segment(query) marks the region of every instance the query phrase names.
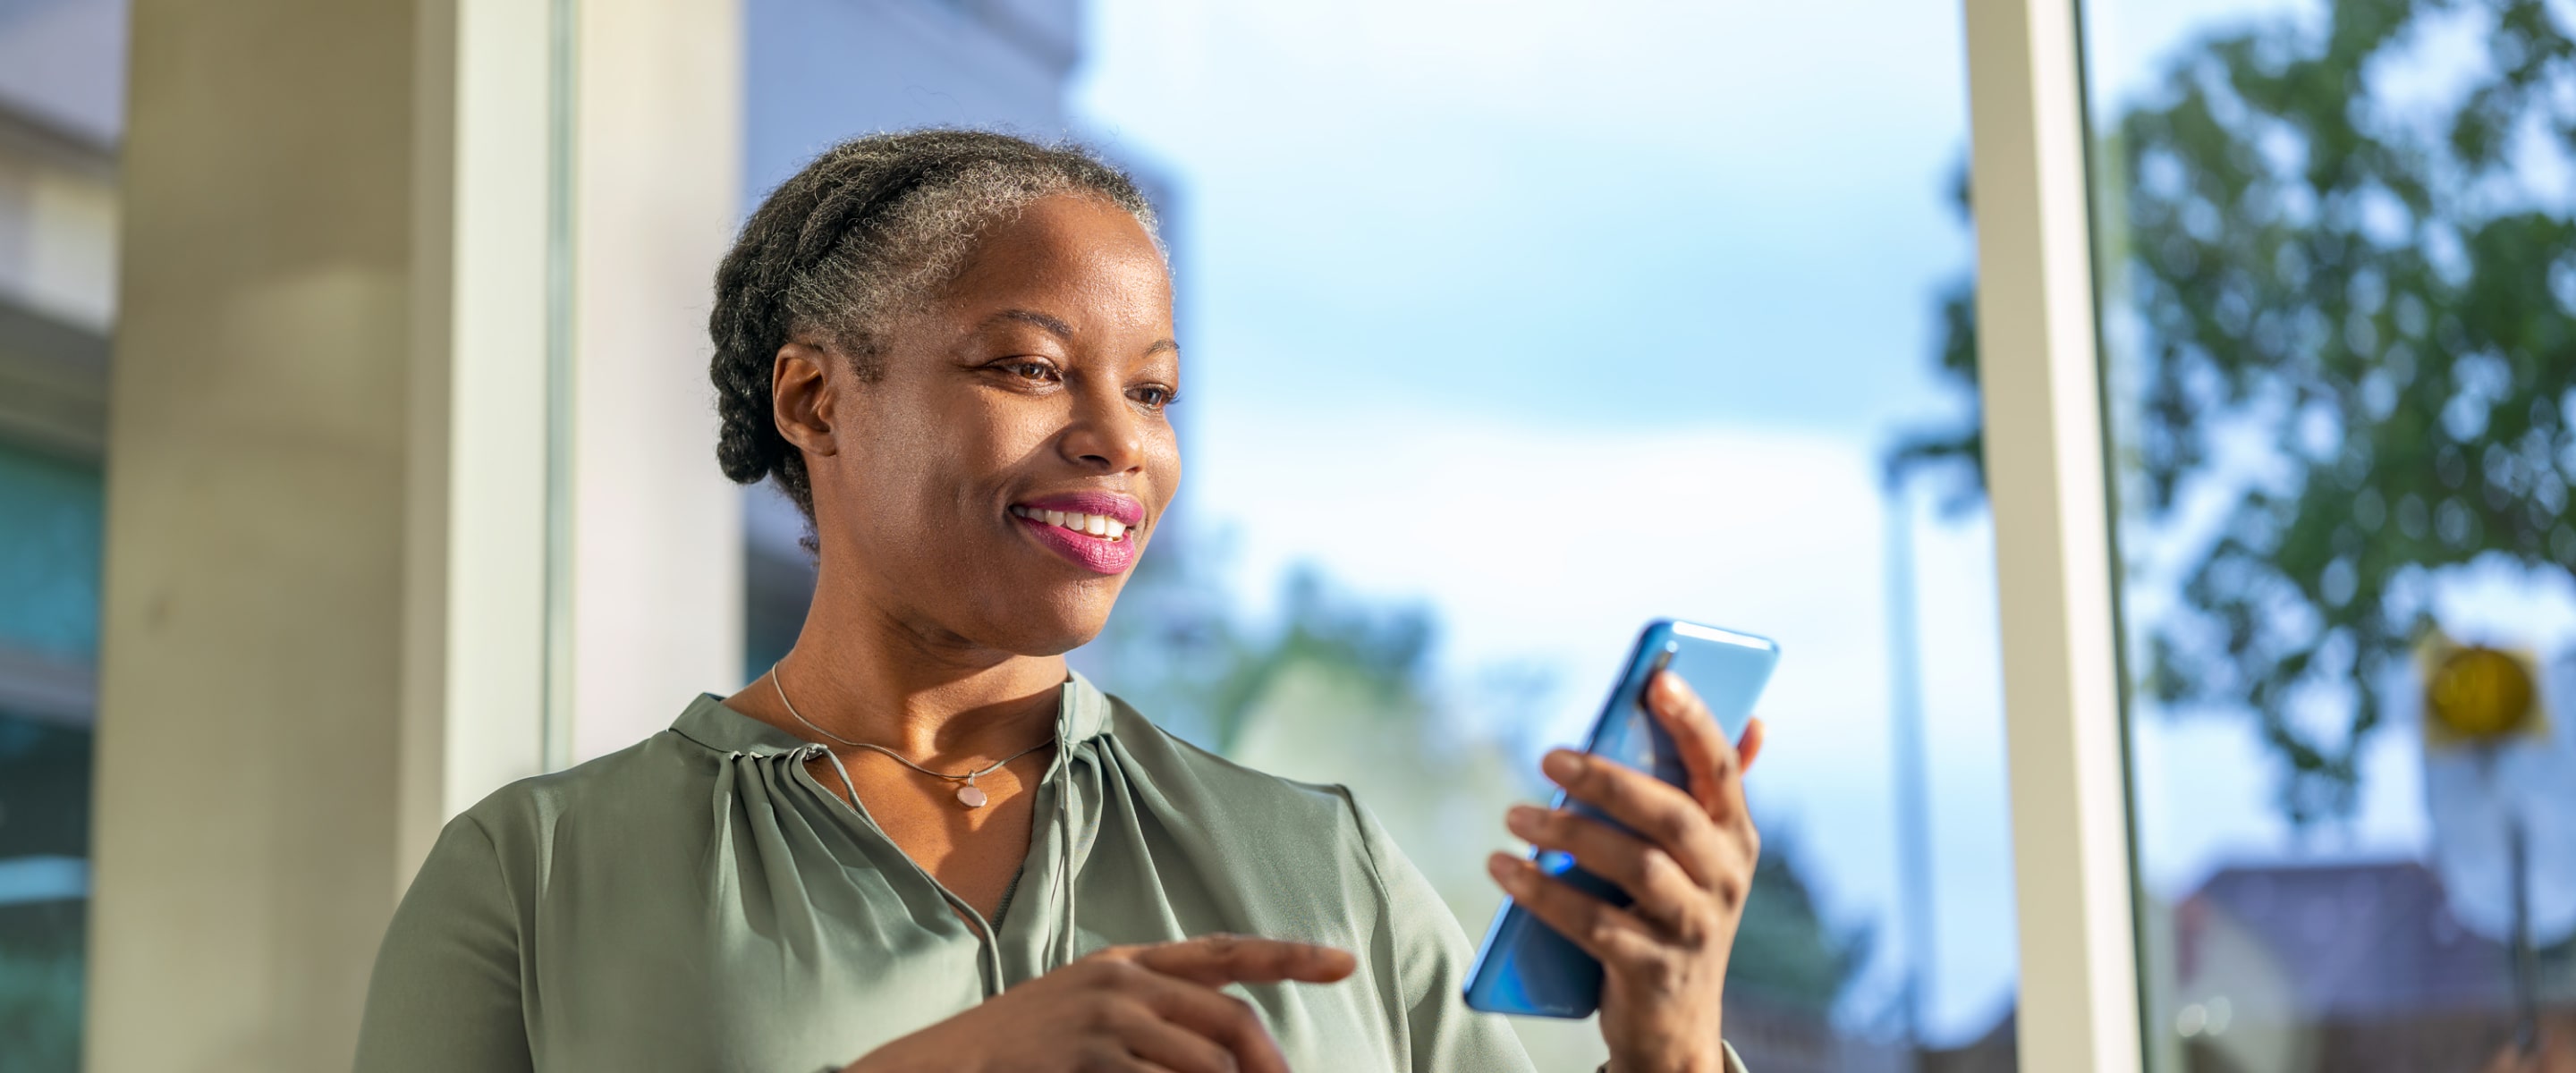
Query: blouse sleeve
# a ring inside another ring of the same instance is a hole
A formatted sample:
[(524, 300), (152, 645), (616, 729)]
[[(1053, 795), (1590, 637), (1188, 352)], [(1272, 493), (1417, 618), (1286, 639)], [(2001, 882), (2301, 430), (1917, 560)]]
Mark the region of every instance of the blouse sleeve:
[(1411, 1069), (1417, 1073), (1447, 1073), (1458, 1070), (1530, 1071), (1531, 1062), (1505, 1017), (1469, 1009), (1462, 994), (1473, 949), (1446, 904), (1370, 813), (1354, 800), (1352, 804), (1366, 849), (1384, 885), (1399, 985), (1411, 1048)]
[(489, 833), (469, 815), (449, 822), (395, 912), (374, 967), (366, 1001), (355, 1067), (357, 1073), (507, 1073), (534, 1069), (522, 1010), (518, 919), (497, 848)]

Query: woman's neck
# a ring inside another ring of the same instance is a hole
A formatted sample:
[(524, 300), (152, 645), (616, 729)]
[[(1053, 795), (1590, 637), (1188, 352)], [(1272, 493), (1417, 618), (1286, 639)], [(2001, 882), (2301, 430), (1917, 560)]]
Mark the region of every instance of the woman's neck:
[(917, 762), (1001, 757), (1021, 751), (1051, 735), (1067, 670), (1062, 656), (1028, 656), (992, 650), (882, 614), (839, 614), (824, 604), (820, 594), (794, 647), (772, 672), (726, 700), (726, 705), (808, 740), (819, 739), (797, 716), (841, 738), (887, 747)]

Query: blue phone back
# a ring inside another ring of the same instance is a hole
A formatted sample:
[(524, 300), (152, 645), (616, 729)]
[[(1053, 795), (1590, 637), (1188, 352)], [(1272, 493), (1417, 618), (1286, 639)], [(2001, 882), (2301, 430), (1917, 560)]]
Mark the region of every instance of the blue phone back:
[[(1668, 667), (1680, 675), (1704, 701), (1730, 740), (1739, 736), (1778, 659), (1777, 645), (1761, 637), (1674, 620), (1658, 620), (1647, 625), (1592, 731), (1586, 751), (1653, 773), (1671, 785), (1687, 786), (1687, 775), (1671, 740), (1643, 705), (1643, 690), (1655, 671)], [(1568, 1018), (1588, 1017), (1598, 1006), (1603, 973), (1598, 961), (1508, 899), (1488, 930), (1464, 993), (1470, 1008), (1506, 1014)], [(1617, 907), (1630, 904), (1626, 891), (1577, 867), (1565, 853), (1537, 854), (1542, 870)], [(1578, 812), (1616, 824), (1588, 805), (1576, 804)], [(1567, 799), (1560, 790), (1553, 805), (1564, 808)]]

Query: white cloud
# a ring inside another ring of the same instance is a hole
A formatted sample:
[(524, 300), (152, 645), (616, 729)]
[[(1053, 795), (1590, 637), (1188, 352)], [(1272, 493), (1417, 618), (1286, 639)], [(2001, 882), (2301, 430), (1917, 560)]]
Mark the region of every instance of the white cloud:
[(1409, 122), (1427, 114), (1468, 121), (1501, 118), (1652, 142), (1670, 142), (1677, 122), (1714, 157), (1739, 155), (1747, 146), (1854, 153), (1956, 135), (1964, 105), (1962, 25), (1956, 5), (1894, 1), (1830, 6), (1672, 0), (1628, 0), (1570, 5), (1535, 2), (1320, 0), (1290, 4), (1222, 4), (1191, 0), (1106, 0), (1093, 13), (1095, 50), (1082, 92), (1087, 111), (1113, 116), (1150, 141), (1268, 133), (1264, 113), (1331, 114), (1348, 136), (1361, 140), (1422, 132)]

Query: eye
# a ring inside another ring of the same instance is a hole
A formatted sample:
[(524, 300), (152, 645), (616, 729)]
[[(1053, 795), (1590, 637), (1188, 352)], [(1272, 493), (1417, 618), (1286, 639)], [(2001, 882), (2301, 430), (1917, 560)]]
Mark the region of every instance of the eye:
[(1160, 411), (1178, 400), (1177, 391), (1161, 385), (1144, 385), (1132, 390), (1130, 394), (1138, 403), (1150, 411)]
[(1061, 378), (1060, 372), (1052, 362), (1036, 358), (1019, 357), (997, 362), (991, 367), (1013, 378), (1035, 385), (1057, 383)]

